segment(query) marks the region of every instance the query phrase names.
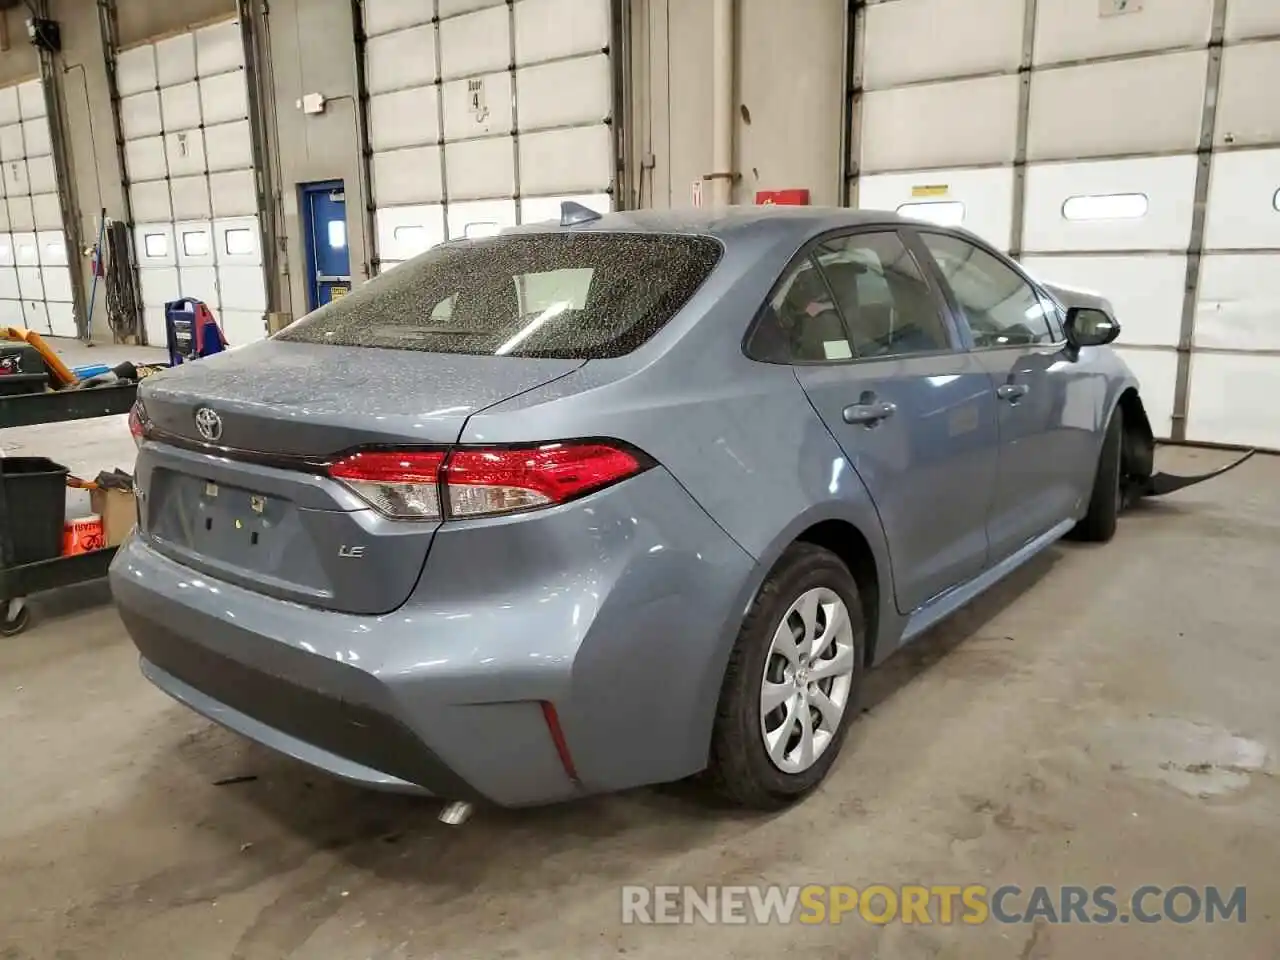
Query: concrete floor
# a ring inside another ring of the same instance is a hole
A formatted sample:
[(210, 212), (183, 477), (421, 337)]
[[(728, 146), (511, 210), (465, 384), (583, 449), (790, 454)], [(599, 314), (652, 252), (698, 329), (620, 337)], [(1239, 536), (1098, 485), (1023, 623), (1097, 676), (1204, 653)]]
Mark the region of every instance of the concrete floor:
[[(482, 812), (460, 829), (436, 824), (437, 803), (357, 792), (257, 748), (187, 712), (147, 685), (102, 584), (42, 598), (33, 630), (0, 644), (0, 958), (248, 959), (674, 957), (1013, 958), (1271, 957), (1280, 927), (1280, 785), (1275, 778), (1280, 712), (1275, 590), (1280, 562), (1280, 459), (1260, 457), (1231, 475), (1133, 511), (1105, 548), (1063, 544), (874, 673), (867, 704), (826, 787), (781, 816), (744, 816), (712, 808), (685, 786), (645, 791), (536, 811)], [(1187, 926), (870, 926), (857, 919), (819, 927), (621, 926), (620, 884), (837, 883), (1113, 884), (1124, 893), (1144, 884), (1248, 886), (1248, 923)], [(97, 467), (127, 465), (130, 444), (122, 422), (7, 433), (5, 445), (70, 445), (68, 459), (99, 455)], [(1225, 460), (1221, 453), (1167, 449), (1161, 463), (1192, 471)]]

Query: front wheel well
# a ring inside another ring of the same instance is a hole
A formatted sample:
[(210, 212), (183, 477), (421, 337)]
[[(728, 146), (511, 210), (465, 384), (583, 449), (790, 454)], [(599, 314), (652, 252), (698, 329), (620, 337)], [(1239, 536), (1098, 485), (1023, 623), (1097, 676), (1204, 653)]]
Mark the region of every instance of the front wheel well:
[(1136, 388), (1130, 387), (1122, 392), (1117, 405), (1123, 414), (1122, 469), (1124, 475), (1132, 480), (1145, 481), (1154, 473), (1154, 437), (1145, 408)]
[(874, 555), (866, 538), (856, 526), (843, 520), (826, 520), (811, 526), (798, 536), (795, 540), (824, 548), (838, 557), (850, 572), (858, 587), (867, 626), (864, 660), (867, 665), (873, 664), (878, 631), (880, 607), (880, 579)]

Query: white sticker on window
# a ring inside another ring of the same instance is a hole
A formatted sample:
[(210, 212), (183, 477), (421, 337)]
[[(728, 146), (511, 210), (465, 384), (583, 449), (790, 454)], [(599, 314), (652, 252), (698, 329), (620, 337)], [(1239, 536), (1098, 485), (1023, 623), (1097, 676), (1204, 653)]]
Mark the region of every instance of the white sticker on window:
[(1125, 193), (1121, 194), (1072, 196), (1065, 201), (1062, 208), (1062, 215), (1066, 220), (1080, 221), (1118, 219), (1137, 219), (1145, 216), (1148, 210), (1148, 199), (1146, 195), (1138, 193)]
[(843, 340), (838, 340), (824, 341), (824, 355), (827, 360), (846, 360), (852, 358), (851, 348), (848, 342)]

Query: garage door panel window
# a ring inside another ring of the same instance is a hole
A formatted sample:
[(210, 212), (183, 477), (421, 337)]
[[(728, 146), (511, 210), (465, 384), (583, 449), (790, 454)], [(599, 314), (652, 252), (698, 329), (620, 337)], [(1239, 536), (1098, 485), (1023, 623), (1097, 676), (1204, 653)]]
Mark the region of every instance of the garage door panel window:
[(144, 256), (153, 259), (163, 259), (167, 257), (169, 252), (167, 235), (161, 233), (144, 234)]
[(825, 244), (819, 248), (816, 258), (848, 329), (854, 356), (859, 359), (880, 358), (951, 350), (950, 338), (923, 275), (914, 258), (897, 234), (887, 233), (860, 234)]
[(996, 348), (1056, 342), (1046, 318), (1046, 306), (1032, 286), (1011, 268), (983, 249), (957, 237), (925, 232), (921, 237), (951, 289), (977, 348)]
[[(607, 0), (444, 0), (395, 4), (387, 0), (362, 3), (363, 26), (369, 38), (363, 65), (371, 102), (369, 113), (370, 163), (377, 227), (375, 255), (384, 270), (447, 238), (482, 238), (506, 226), (543, 217), (541, 199), (586, 194), (603, 200), (603, 210), (611, 210), (617, 157), (612, 126), (614, 88), (609, 49), (612, 25)], [(443, 207), (428, 220), (406, 219), (398, 208)], [(502, 210), (471, 211), (483, 204), (502, 205)]]
[(209, 234), (204, 231), (189, 231), (182, 234), (183, 253), (189, 257), (203, 257), (209, 254)]
[(958, 227), (964, 223), (965, 205), (959, 201), (916, 201), (900, 204), (895, 211), (900, 215), (942, 226)]
[(1136, 193), (1122, 193), (1102, 195), (1084, 195), (1068, 197), (1062, 205), (1062, 215), (1064, 219), (1075, 221), (1130, 219), (1139, 219), (1145, 216), (1149, 208), (1149, 202), (1146, 194)]
[[(147, 342), (162, 343), (164, 302), (179, 295), (202, 298), (220, 316), (232, 305), (242, 310), (266, 301), (261, 267), (238, 272), (232, 300), (225, 303), (212, 266), (226, 257), (249, 257), (248, 267), (257, 266), (259, 200), (248, 111), (249, 98), (240, 23), (232, 19), (143, 44), (119, 56), (121, 95), (133, 95), (135, 101), (121, 111), (131, 199), (136, 223), (135, 246), (141, 271)], [(216, 223), (231, 216), (249, 232), (250, 255), (234, 253), (243, 242), (240, 234), (225, 236)], [(240, 335), (260, 336), (257, 323), (243, 324)]]

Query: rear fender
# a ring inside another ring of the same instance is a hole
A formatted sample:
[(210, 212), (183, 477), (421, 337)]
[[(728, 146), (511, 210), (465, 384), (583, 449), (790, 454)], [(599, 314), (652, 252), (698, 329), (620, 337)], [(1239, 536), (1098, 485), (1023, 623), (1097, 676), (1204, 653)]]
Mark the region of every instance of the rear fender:
[(709, 748), (713, 723), (728, 661), (743, 621), (772, 570), (785, 551), (808, 530), (822, 522), (835, 520), (850, 524), (863, 535), (874, 559), (878, 583), (879, 607), (878, 612), (866, 611), (868, 623), (875, 625), (876, 636), (867, 638), (877, 663), (897, 647), (905, 619), (896, 611), (890, 559), (882, 528), (875, 513), (860, 509), (860, 501), (830, 501), (813, 506), (782, 530), (758, 556), (751, 574), (741, 589), (737, 602), (718, 635), (716, 656), (709, 665), (700, 685), (708, 708), (698, 727), (692, 734)]

